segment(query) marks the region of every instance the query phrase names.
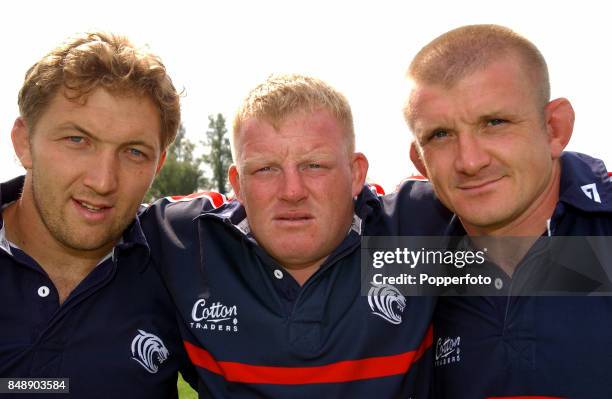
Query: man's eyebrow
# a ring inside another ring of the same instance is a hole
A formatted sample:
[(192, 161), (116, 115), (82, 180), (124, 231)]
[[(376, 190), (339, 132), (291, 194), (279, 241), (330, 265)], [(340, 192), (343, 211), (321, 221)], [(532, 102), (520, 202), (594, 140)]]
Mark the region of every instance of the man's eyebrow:
[(244, 157), (242, 162), (245, 163), (268, 162), (269, 162), (275, 157), (273, 157), (257, 154), (246, 157)]
[(274, 163), (274, 160), (265, 157), (259, 156), (251, 156), (253, 157), (244, 158), (240, 163), (240, 169), (247, 169), (251, 168), (255, 166), (259, 166), (263, 164), (267, 164)]
[(135, 140), (122, 144), (125, 146), (142, 146), (152, 151), (155, 151), (156, 149), (155, 147), (148, 143), (144, 141), (140, 140)]
[(68, 122), (58, 126), (58, 130), (67, 129), (71, 129), (76, 130), (85, 135), (92, 138), (96, 139), (96, 136), (83, 127), (78, 125), (78, 124), (72, 122)]
[(500, 109), (501, 110), (495, 110), (486, 113), (481, 116), (481, 119), (491, 119), (502, 118), (513, 119), (517, 117), (517, 115), (513, 112), (509, 111), (505, 111)]
[(325, 161), (332, 160), (336, 159), (336, 154), (332, 151), (318, 151), (320, 152), (311, 151), (311, 152), (304, 154), (300, 157), (300, 161), (302, 162), (307, 161), (319, 161), (317, 160)]
[(448, 124), (443, 122), (436, 121), (431, 123), (416, 123), (412, 128), (413, 133), (418, 136), (421, 135), (426, 135), (434, 131), (441, 130), (453, 130), (452, 124)]

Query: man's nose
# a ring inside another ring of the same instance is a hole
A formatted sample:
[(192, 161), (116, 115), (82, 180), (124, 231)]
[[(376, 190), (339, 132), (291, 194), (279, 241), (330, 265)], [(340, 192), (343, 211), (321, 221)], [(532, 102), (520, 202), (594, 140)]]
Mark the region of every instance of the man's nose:
[(91, 164), (86, 172), (86, 176), (83, 183), (98, 194), (103, 195), (109, 194), (115, 191), (118, 187), (119, 167), (119, 160), (117, 156), (114, 152), (108, 151), (103, 153), (97, 154), (95, 161)]
[(463, 132), (458, 135), (457, 146), (457, 153), (454, 164), (457, 171), (467, 175), (475, 175), (482, 169), (490, 164), (490, 156), (487, 150), (483, 145), (477, 135), (471, 132)]
[(282, 176), (282, 185), (280, 195), (281, 199), (292, 202), (298, 202), (307, 197), (307, 189), (305, 186), (303, 177), (298, 168), (290, 168), (284, 170)]

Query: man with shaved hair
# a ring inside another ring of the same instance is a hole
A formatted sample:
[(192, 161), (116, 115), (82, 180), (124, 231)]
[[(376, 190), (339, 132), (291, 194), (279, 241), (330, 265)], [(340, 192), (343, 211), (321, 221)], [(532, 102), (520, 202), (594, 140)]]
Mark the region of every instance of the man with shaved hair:
[[(599, 243), (612, 233), (612, 186), (603, 162), (583, 154), (563, 152), (573, 132), (574, 111), (566, 98), (551, 99), (546, 62), (537, 48), (525, 38), (507, 28), (494, 25), (475, 25), (461, 27), (441, 35), (423, 48), (410, 64), (408, 75), (412, 85), (405, 108), (405, 117), (414, 135), (410, 157), (421, 173), (432, 182), (437, 199), (456, 214), (448, 226), (447, 235), (469, 236), (468, 244), (482, 249), (482, 242), (495, 243), (487, 255), (488, 264), (498, 277), (497, 296), (445, 297), (438, 302), (434, 322), (436, 348), (435, 374), (436, 397), (445, 398), (607, 398), (612, 397), (612, 381), (608, 370), (612, 356), (612, 300), (609, 296), (609, 268), (600, 269), (600, 281), (591, 273), (593, 265), (606, 264), (606, 257), (594, 245), (579, 254), (573, 247), (583, 239), (576, 237), (570, 240), (563, 259), (553, 250), (556, 236), (600, 236)], [(595, 291), (600, 296), (586, 297)]]

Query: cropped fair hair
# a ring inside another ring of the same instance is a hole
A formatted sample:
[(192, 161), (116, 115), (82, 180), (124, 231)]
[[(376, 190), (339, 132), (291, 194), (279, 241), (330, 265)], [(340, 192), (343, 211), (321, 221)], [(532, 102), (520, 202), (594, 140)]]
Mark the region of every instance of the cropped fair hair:
[[(548, 70), (545, 59), (535, 45), (519, 34), (506, 27), (495, 25), (468, 25), (447, 32), (438, 37), (421, 49), (414, 58), (409, 67), (407, 73), (408, 78), (419, 84), (437, 84), (447, 88), (451, 87), (463, 78), (475, 72), (482, 70), (493, 62), (518, 56), (520, 64), (532, 82), (538, 106), (544, 107), (550, 100), (550, 87)], [(410, 110), (406, 108), (404, 113), (407, 118)]]
[(27, 72), (18, 99), (20, 114), (32, 131), (39, 118), (59, 90), (69, 100), (85, 104), (88, 95), (97, 88), (102, 88), (115, 95), (134, 95), (147, 97), (155, 104), (160, 116), (162, 150), (167, 148), (175, 138), (180, 121), (180, 107), (179, 96), (161, 60), (155, 55), (144, 49), (136, 48), (127, 38), (110, 33), (100, 32), (91, 32), (78, 35), (50, 52), (32, 66)]
[(263, 83), (262, 83), (249, 92), (239, 108), (233, 121), (232, 150), (233, 160), (237, 161), (236, 146), (237, 139), (243, 124), (247, 119), (252, 118), (263, 120), (271, 124), (275, 129), (279, 128), (286, 118), (298, 112), (313, 112), (320, 109), (326, 110), (339, 121), (345, 132), (348, 152), (353, 154), (355, 146), (353, 120), (350, 106), (345, 96), (320, 79), (297, 74), (270, 75)]

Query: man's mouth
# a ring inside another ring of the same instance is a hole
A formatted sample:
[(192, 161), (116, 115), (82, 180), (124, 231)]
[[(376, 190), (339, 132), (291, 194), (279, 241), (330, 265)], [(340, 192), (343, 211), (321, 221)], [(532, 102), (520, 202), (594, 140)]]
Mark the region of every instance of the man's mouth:
[(94, 204), (87, 202), (75, 199), (74, 201), (76, 202), (82, 207), (91, 212), (100, 212), (110, 208), (110, 206), (102, 204)]
[(303, 212), (285, 212), (287, 213), (282, 213), (275, 216), (274, 220), (281, 222), (301, 222), (308, 221), (314, 219), (314, 218), (311, 214)]
[(475, 190), (485, 188), (490, 185), (496, 183), (501, 180), (504, 176), (501, 177), (493, 178), (485, 180), (469, 182), (463, 183), (458, 186), (459, 189), (466, 190)]

